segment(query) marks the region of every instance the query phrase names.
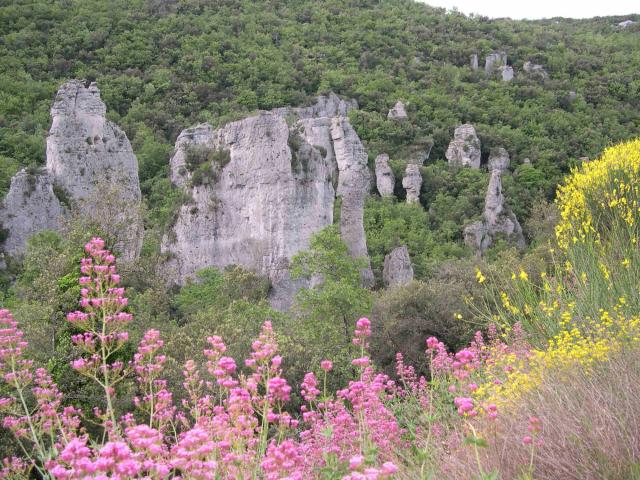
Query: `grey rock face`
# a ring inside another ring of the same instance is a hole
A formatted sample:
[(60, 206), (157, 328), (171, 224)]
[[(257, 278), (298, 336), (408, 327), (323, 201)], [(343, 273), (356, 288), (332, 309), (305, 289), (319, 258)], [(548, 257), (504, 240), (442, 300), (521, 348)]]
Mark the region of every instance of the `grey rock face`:
[(422, 183), (422, 178), (419, 165), (413, 164), (408, 164), (405, 171), (405, 176), (403, 177), (402, 184), (406, 191), (406, 199), (407, 203), (419, 203), (420, 197), (420, 191)]
[(625, 28), (630, 26), (636, 23), (635, 21), (628, 19), (624, 21), (618, 23), (617, 26), (621, 28)]
[[(368, 258), (363, 223), (364, 202), (369, 190), (369, 175), (366, 152), (345, 115), (352, 104), (333, 95), (319, 98), (314, 106), (302, 108), (280, 108), (228, 124), (217, 130), (206, 124), (184, 130), (177, 139), (175, 153), (171, 161), (171, 180), (193, 199), (191, 203), (181, 208), (175, 225), (163, 241), (162, 250), (172, 254), (171, 267), (175, 273), (175, 280), (182, 282), (197, 270), (209, 266), (221, 268), (228, 265), (237, 264), (269, 277), (272, 283), (271, 302), (274, 307), (283, 310), (291, 306), (292, 297), (301, 284), (292, 282), (289, 276), (289, 260), (299, 251), (307, 248), (312, 235), (333, 222), (333, 208), (336, 195), (341, 196), (341, 234), (352, 255)], [(337, 192), (333, 187), (337, 174)]]
[(375, 164), (376, 183), (379, 194), (383, 197), (389, 197), (394, 195), (395, 177), (392, 170), (389, 165), (389, 156), (386, 154), (381, 154), (376, 157)]
[(514, 71), (512, 67), (510, 66), (503, 66), (501, 69), (501, 75), (502, 81), (507, 82), (512, 81), (514, 77)]
[(374, 282), (373, 272), (370, 267), (363, 221), (364, 211), (364, 204), (370, 190), (370, 173), (368, 167), (368, 157), (359, 138), (346, 117), (334, 117), (332, 121), (331, 136), (339, 172), (337, 195), (342, 197), (340, 225), (341, 236), (353, 258), (363, 258), (367, 259), (367, 266), (360, 272), (364, 286), (372, 286)]
[(533, 63), (527, 60), (523, 66), (523, 71), (527, 74), (531, 76), (538, 77), (544, 79), (548, 78), (548, 74), (542, 65)]
[(405, 284), (413, 280), (414, 275), (407, 247), (404, 245), (396, 248), (386, 255), (384, 260), (383, 275), (383, 281), (388, 286), (395, 286)]
[(506, 52), (502, 51), (500, 52), (494, 52), (490, 54), (485, 57), (485, 73), (489, 75), (496, 71), (501, 67), (507, 65), (507, 56)]
[[(91, 216), (98, 223), (108, 223), (107, 227), (119, 223), (122, 227), (118, 233), (119, 242), (117, 246), (125, 260), (132, 259), (139, 254), (142, 238), (142, 224), (138, 215), (141, 198), (137, 161), (126, 136), (120, 128), (105, 118), (106, 108), (100, 97), (100, 91), (94, 83), (87, 87), (81, 81), (73, 80), (61, 85), (51, 109), (52, 124), (47, 140), (47, 159), (44, 171), (36, 175), (31, 175), (24, 171), (18, 173), (13, 180), (3, 208), (4, 224), (13, 226), (5, 245), (6, 252), (12, 255), (22, 255), (27, 238), (42, 229), (60, 229), (60, 216), (71, 212), (64, 208), (54, 193), (54, 186), (59, 194), (64, 195), (75, 211)], [(110, 201), (106, 207), (107, 197), (111, 197), (115, 191), (117, 202)], [(102, 215), (108, 210), (109, 216)]]
[(13, 257), (19, 257), (24, 254), (27, 241), (32, 235), (44, 230), (58, 230), (61, 225), (61, 218), (64, 214), (64, 209), (54, 194), (52, 179), (46, 172), (32, 174), (23, 169), (12, 178), (10, 188), (0, 209), (0, 223), (3, 229), (6, 229), (8, 235), (4, 245), (4, 252)]
[(472, 54), (470, 57), (470, 66), (472, 70), (477, 71), (479, 66), (478, 61), (478, 54)]
[(406, 119), (407, 115), (404, 103), (401, 101), (397, 101), (393, 108), (390, 109), (388, 113), (388, 118), (398, 120)]
[(503, 173), (508, 167), (510, 162), (508, 154), (504, 148), (498, 148), (489, 158), (490, 179), (485, 199), (485, 205), (482, 219), (467, 226), (464, 231), (465, 243), (474, 248), (481, 254), (489, 248), (493, 242), (494, 237), (500, 234), (504, 235), (506, 239), (520, 248), (525, 247), (525, 242), (521, 227), (513, 212), (505, 207), (501, 178)]
[(489, 159), (488, 166), (489, 171), (499, 170), (501, 174), (508, 169), (510, 164), (510, 158), (507, 151), (504, 148), (500, 147), (491, 152)]
[(481, 155), (481, 146), (480, 141), (476, 134), (475, 128), (470, 124), (463, 124), (455, 129), (454, 137), (449, 145), (445, 155), (450, 166), (468, 166), (477, 169), (480, 167)]
[[(73, 80), (61, 86), (51, 109), (52, 125), (47, 140), (47, 158), (46, 167), (56, 185), (63, 189), (78, 205), (79, 209), (88, 211), (95, 205), (97, 189), (116, 187), (123, 205), (137, 208), (141, 200), (137, 161), (125, 133), (116, 125), (105, 118), (106, 108), (100, 97), (100, 92), (94, 82), (87, 88), (81, 81)], [(141, 244), (142, 226), (139, 220), (127, 221), (129, 227), (122, 237), (123, 244), (120, 249), (127, 260), (138, 256)]]

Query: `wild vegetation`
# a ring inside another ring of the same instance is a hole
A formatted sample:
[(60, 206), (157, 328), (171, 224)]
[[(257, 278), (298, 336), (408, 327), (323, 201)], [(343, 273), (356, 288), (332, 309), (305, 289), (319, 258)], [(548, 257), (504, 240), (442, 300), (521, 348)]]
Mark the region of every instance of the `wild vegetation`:
[[(513, 273), (506, 290), (478, 267), (475, 281), (485, 289), (484, 305), (469, 299), (465, 303), (478, 309), (464, 314), (486, 325), (486, 335), (479, 330), (468, 345), (453, 353), (433, 335), (423, 345), (430, 377), (423, 376), (398, 353), (395, 359), (395, 379), (378, 372), (371, 354), (372, 324), (368, 318), (357, 319), (354, 332), (345, 311), (341, 319), (334, 311), (303, 327), (312, 344), (329, 343), (345, 352), (332, 361), (311, 355), (312, 370), (304, 373), (299, 390), (292, 388), (283, 347), (270, 320), (264, 321), (242, 365), (237, 364), (220, 335), (202, 336), (200, 363), (187, 356), (180, 365), (182, 379), (171, 379), (171, 363), (177, 359), (158, 329), (147, 329), (134, 349), (128, 327), (136, 323), (116, 269), (116, 259), (96, 236), (86, 244), (75, 286), (67, 285), (81, 307), (66, 314), (71, 368), (93, 394), (91, 406), (63, 395), (49, 369), (34, 365), (27, 336), (7, 309), (0, 310), (0, 371), (6, 396), (0, 400), (4, 426), (13, 436), (14, 456), (4, 461), (2, 478), (26, 478), (30, 472), (41, 478), (206, 478), (335, 478), (350, 479), (417, 478), (637, 478), (640, 473), (640, 411), (638, 401), (640, 322), (637, 305), (638, 271), (634, 262), (638, 248), (640, 139), (608, 149), (600, 159), (572, 173), (559, 191), (558, 204), (561, 214), (553, 260), (533, 279), (523, 266)], [(338, 289), (359, 288), (359, 268), (330, 229), (314, 239), (310, 250), (294, 260), (299, 275), (313, 270), (336, 276), (312, 294), (302, 289), (302, 308), (315, 301), (325, 305)], [(202, 283), (183, 288), (176, 305), (196, 315), (207, 308), (205, 290), (220, 296), (227, 273), (241, 286), (242, 272), (231, 270), (222, 275), (213, 270), (202, 274)], [(325, 268), (332, 249), (338, 251), (340, 271)], [(335, 374), (352, 379), (335, 390), (327, 380)], [(358, 307), (356, 300), (333, 308)]]

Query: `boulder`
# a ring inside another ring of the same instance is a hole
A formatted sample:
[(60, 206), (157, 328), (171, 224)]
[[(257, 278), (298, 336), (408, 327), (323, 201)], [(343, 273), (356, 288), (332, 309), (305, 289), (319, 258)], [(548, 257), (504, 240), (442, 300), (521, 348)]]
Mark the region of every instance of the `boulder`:
[(480, 167), (481, 155), (481, 146), (480, 141), (476, 134), (475, 128), (470, 124), (464, 124), (459, 126), (455, 130), (454, 137), (449, 145), (445, 155), (450, 166), (468, 166), (477, 169)]
[(416, 164), (407, 164), (402, 182), (402, 184), (406, 191), (406, 203), (419, 203), (420, 199), (420, 194), (422, 182), (422, 177), (420, 171), (420, 166)]
[[(206, 123), (184, 130), (176, 140), (175, 153), (170, 162), (172, 182), (182, 188), (191, 201), (181, 207), (175, 224), (162, 241), (162, 250), (171, 254), (169, 274), (173, 280), (182, 283), (199, 269), (209, 266), (220, 268), (235, 264), (267, 276), (273, 285), (269, 300), (276, 309), (285, 310), (290, 308), (294, 293), (304, 282), (293, 282), (289, 275), (289, 261), (296, 253), (307, 248), (312, 235), (333, 222), (333, 210), (336, 196), (342, 197), (340, 232), (352, 256), (368, 258), (363, 221), (364, 204), (370, 188), (370, 175), (367, 164), (367, 154), (345, 114), (355, 105), (332, 94), (318, 98), (315, 105), (302, 108), (280, 108), (228, 124), (216, 130)], [(363, 279), (366, 285), (372, 285), (373, 275), (368, 267), (363, 270)]]
[(617, 26), (620, 28), (626, 28), (636, 23), (635, 21), (628, 19), (618, 23)]
[(386, 154), (381, 154), (376, 157), (375, 164), (376, 183), (379, 194), (383, 197), (389, 197), (394, 195), (395, 179), (394, 173), (389, 165), (389, 156)]
[(386, 286), (393, 286), (402, 285), (412, 281), (414, 277), (414, 274), (407, 247), (404, 245), (396, 248), (386, 255), (384, 260), (383, 275), (383, 280)]
[(397, 101), (393, 108), (390, 109), (387, 118), (395, 120), (403, 120), (407, 118), (407, 115), (404, 103), (401, 101)]

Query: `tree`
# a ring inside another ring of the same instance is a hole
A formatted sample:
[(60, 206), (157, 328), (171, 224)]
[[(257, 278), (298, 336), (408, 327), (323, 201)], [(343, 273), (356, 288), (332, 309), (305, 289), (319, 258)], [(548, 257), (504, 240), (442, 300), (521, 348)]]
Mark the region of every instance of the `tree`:
[(349, 357), (352, 334), (356, 319), (368, 315), (371, 309), (371, 293), (361, 285), (360, 270), (365, 267), (362, 259), (353, 259), (339, 235), (337, 226), (333, 225), (320, 231), (312, 237), (309, 250), (301, 252), (292, 259), (292, 279), (306, 279), (309, 286), (300, 290), (296, 296), (295, 307), (302, 323), (301, 337), (308, 360), (314, 365), (326, 358), (334, 360), (344, 368)]

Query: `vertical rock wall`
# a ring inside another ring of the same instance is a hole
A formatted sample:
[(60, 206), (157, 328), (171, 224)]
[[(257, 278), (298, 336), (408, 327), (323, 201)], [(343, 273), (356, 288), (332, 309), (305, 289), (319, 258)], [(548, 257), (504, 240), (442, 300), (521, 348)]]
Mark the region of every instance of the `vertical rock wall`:
[[(352, 256), (368, 258), (363, 223), (364, 202), (369, 191), (370, 181), (366, 152), (346, 116), (353, 104), (331, 95), (318, 98), (316, 105), (302, 108), (281, 108), (229, 124), (217, 130), (207, 125), (200, 125), (182, 132), (177, 141), (175, 153), (171, 161), (171, 178), (174, 184), (183, 188), (192, 201), (181, 208), (176, 223), (163, 241), (162, 249), (172, 255), (171, 266), (177, 281), (182, 282), (197, 270), (208, 266), (221, 267), (237, 264), (269, 277), (272, 283), (271, 303), (277, 309), (287, 309), (299, 284), (292, 282), (288, 274), (289, 260), (299, 251), (307, 248), (311, 236), (333, 222), (333, 208), (336, 195), (341, 197), (341, 234)], [(363, 278), (369, 282), (374, 278), (369, 267), (363, 273)]]

